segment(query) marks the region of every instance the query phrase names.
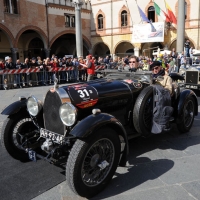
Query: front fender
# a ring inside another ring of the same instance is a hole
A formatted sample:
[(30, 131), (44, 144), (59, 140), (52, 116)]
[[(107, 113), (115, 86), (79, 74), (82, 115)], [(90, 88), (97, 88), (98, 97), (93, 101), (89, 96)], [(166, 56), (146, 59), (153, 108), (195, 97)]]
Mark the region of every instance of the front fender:
[(90, 115), (82, 120), (71, 130), (70, 134), (74, 136), (79, 138), (83, 138), (90, 137), (95, 134), (95, 130), (96, 130), (104, 126), (108, 126), (114, 129), (118, 134), (120, 136), (121, 146), (123, 149), (121, 153), (122, 153), (121, 159), (119, 164), (120, 166), (124, 166), (127, 160), (128, 151), (129, 149), (128, 145), (128, 141), (127, 134), (122, 124), (113, 116), (109, 114), (104, 113), (100, 113), (96, 115)]
[(177, 106), (177, 110), (176, 115), (177, 117), (182, 115), (184, 104), (185, 106), (185, 103), (189, 97), (193, 97), (195, 102), (195, 115), (198, 115), (198, 102), (196, 94), (191, 90), (187, 89), (183, 90), (180, 94), (180, 95), (178, 99)]
[(13, 103), (6, 107), (1, 113), (3, 115), (12, 115), (18, 113), (20, 111), (26, 111), (27, 113), (26, 109), (26, 105), (27, 99), (22, 99), (24, 100), (20, 100)]

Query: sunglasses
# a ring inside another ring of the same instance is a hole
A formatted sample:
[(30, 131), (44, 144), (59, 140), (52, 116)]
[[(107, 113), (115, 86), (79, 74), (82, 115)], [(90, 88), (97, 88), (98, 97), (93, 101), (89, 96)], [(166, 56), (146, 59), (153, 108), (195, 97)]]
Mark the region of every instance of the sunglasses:
[(160, 67), (156, 67), (152, 68), (152, 72), (154, 70), (156, 70)]
[(137, 63), (134, 61), (129, 61), (129, 63)]

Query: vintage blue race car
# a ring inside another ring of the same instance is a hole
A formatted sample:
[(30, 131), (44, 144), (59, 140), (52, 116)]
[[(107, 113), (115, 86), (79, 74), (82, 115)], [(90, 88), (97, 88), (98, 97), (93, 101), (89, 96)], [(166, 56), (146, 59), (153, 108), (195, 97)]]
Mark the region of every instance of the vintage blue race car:
[[(105, 70), (106, 77), (91, 81), (67, 85), (59, 87), (56, 79), (53, 87), (47, 91), (45, 98), (43, 102), (33, 96), (27, 98), (21, 97), (19, 101), (13, 103), (3, 110), (1, 114), (8, 116), (2, 127), (1, 140), (2, 145), (13, 158), (24, 161), (31, 159), (31, 160), (44, 159), (52, 163), (59, 163), (66, 159), (66, 179), (71, 189), (80, 196), (87, 197), (92, 197), (102, 190), (109, 182), (112, 178), (118, 165), (123, 166), (126, 164), (129, 147), (128, 140), (135, 137), (142, 136), (146, 137), (151, 135), (153, 100), (152, 72), (147, 71), (129, 72), (130, 71)], [(174, 82), (174, 90), (171, 99), (174, 110), (171, 123), (176, 123), (178, 128), (181, 133), (188, 132), (192, 126), (194, 118), (198, 113), (198, 104), (196, 95), (192, 90), (188, 89), (180, 90), (176, 81), (182, 77), (177, 74), (170, 74)]]

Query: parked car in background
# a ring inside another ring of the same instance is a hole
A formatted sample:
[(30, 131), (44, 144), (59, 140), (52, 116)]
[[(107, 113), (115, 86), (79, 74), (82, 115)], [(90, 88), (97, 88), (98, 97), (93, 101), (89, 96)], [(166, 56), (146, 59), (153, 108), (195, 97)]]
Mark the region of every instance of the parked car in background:
[(192, 67), (188, 68), (185, 72), (185, 79), (184, 86), (185, 88), (199, 90), (200, 88), (200, 65), (196, 65), (196, 66), (193, 65)]

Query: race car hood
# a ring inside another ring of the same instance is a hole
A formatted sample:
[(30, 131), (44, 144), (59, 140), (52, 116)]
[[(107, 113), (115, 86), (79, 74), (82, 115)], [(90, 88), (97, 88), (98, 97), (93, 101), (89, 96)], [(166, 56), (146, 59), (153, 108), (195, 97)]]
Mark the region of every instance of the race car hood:
[(63, 87), (69, 95), (69, 96), (71, 100), (72, 104), (81, 109), (86, 108), (97, 106), (98, 108), (100, 107), (104, 107), (109, 104), (112, 103), (112, 104), (117, 102), (122, 104), (126, 104), (128, 101), (132, 101), (134, 94), (138, 96), (138, 92), (142, 89), (143, 85), (141, 83), (132, 81), (133, 80), (120, 80), (100, 79), (96, 79), (98, 80), (90, 81), (85, 83), (69, 85)]
[(76, 107), (77, 111), (77, 120), (80, 121), (84, 118), (92, 114), (92, 109), (96, 108), (100, 109), (102, 113), (108, 113), (116, 117), (122, 124), (126, 124), (128, 117), (130, 114), (130, 110), (133, 110), (134, 102), (140, 92), (144, 86), (139, 82), (135, 82), (131, 80), (124, 80), (102, 79), (98, 79), (96, 80), (87, 82), (68, 85), (60, 87), (57, 87), (56, 83), (53, 88), (48, 91), (45, 97), (43, 107), (43, 112), (45, 128), (53, 132), (56, 132), (60, 134), (64, 134), (65, 127), (60, 119), (59, 110), (63, 103), (72, 103)]

